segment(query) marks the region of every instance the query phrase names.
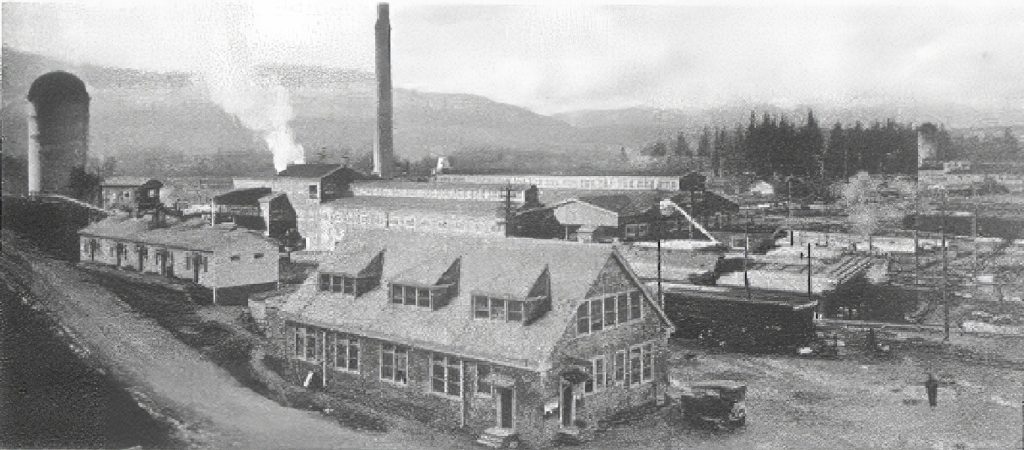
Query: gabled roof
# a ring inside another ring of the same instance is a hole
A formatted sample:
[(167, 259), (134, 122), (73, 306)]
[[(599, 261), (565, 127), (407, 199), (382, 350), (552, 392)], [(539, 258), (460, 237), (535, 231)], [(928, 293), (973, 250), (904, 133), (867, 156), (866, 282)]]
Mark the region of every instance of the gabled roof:
[(344, 167), (340, 164), (291, 164), (284, 170), (278, 173), (278, 177), (309, 178), (322, 178)]
[[(540, 369), (548, 367), (558, 340), (566, 331), (580, 301), (586, 298), (591, 287), (610, 260), (616, 260), (629, 272), (629, 266), (611, 246), (516, 238), (455, 237), (410, 233), (353, 230), (345, 238), (360, 243), (367, 248), (385, 248), (382, 287), (358, 297), (334, 293), (320, 292), (314, 284), (307, 284), (294, 294), (287, 295), (281, 310), (285, 318), (308, 324), (472, 358), (525, 368)], [(436, 311), (418, 307), (391, 304), (387, 293), (387, 282), (415, 267), (435, 263), (447, 269), (457, 259), (461, 260), (458, 296)], [(529, 325), (473, 319), (471, 313), (472, 294), (480, 292), (524, 298), (546, 268), (550, 274), (552, 309)], [(647, 299), (654, 310), (658, 307), (644, 290)], [(335, 256), (343, 259), (346, 251), (344, 247)], [(658, 315), (670, 327), (663, 313)], [(640, 281), (630, 277), (641, 287)]]
[(218, 195), (213, 198), (214, 202), (219, 205), (241, 205), (258, 206), (261, 198), (271, 193), (270, 187), (260, 187), (258, 188), (250, 188), (233, 190), (224, 194)]

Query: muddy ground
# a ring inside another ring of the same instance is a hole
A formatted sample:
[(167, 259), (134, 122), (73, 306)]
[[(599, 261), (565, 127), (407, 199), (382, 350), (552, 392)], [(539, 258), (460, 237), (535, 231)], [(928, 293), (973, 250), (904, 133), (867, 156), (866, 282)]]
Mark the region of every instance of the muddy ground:
[[(941, 335), (919, 335), (908, 344), (892, 342), (894, 349), (890, 356), (877, 357), (853, 348), (838, 359), (803, 358), (794, 356), (757, 356), (708, 352), (686, 343), (674, 342), (671, 372), (675, 380), (731, 379), (748, 384), (748, 421), (745, 427), (733, 432), (706, 431), (682, 424), (677, 411), (668, 406), (653, 416), (603, 432), (588, 448), (1010, 448), (1022, 448), (1024, 425), (1021, 407), (1024, 396), (1024, 338), (953, 337), (952, 344), (941, 344)], [(929, 408), (923, 383), (930, 372), (941, 380), (937, 407)]]

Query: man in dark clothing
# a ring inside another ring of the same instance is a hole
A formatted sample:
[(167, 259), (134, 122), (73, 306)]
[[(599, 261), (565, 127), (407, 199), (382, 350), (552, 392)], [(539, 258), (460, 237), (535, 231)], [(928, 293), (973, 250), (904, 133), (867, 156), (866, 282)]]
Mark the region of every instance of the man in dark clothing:
[(938, 381), (934, 378), (932, 374), (928, 374), (928, 378), (925, 383), (925, 385), (929, 403), (930, 406), (933, 407), (937, 406), (937, 397)]

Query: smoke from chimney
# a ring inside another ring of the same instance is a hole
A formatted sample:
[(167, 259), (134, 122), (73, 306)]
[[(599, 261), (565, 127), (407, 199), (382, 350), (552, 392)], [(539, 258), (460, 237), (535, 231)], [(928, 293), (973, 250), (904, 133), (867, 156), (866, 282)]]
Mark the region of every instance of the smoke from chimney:
[(209, 42), (209, 57), (202, 61), (202, 79), (210, 99), (216, 103), (226, 112), (236, 117), (244, 126), (257, 133), (266, 143), (273, 156), (274, 168), (279, 172), (285, 169), (289, 163), (304, 163), (304, 148), (295, 141), (290, 122), (294, 117), (289, 91), (276, 80), (258, 78), (250, 57), (250, 51), (244, 27), (251, 29), (252, 22), (251, 12), (239, 5), (225, 5), (220, 12), (223, 20), (216, 21), (220, 27), (212, 27)]

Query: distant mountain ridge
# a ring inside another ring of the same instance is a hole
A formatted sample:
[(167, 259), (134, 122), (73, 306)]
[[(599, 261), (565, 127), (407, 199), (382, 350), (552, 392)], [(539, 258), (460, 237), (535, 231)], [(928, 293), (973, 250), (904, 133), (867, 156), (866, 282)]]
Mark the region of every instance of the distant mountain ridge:
[[(755, 104), (735, 104), (706, 109), (663, 109), (642, 107), (607, 110), (576, 111), (547, 116), (513, 105), (496, 102), (478, 95), (395, 89), (395, 140), (397, 157), (413, 160), (430, 155), (446, 155), (481, 149), (577, 155), (580, 159), (592, 155), (618, 155), (621, 148), (637, 149), (655, 140), (673, 138), (680, 130), (687, 133), (692, 146), (701, 127), (746, 125), (751, 110), (786, 115), (800, 122), (811, 107), (824, 128), (839, 120), (847, 124), (857, 120), (867, 123), (892, 117), (905, 121), (931, 120), (961, 126), (1024, 124), (1024, 110), (980, 111), (956, 106), (928, 105), (870, 107), (832, 107), (802, 106), (787, 108)], [(36, 77), (52, 70), (68, 70), (86, 81), (91, 97), (90, 154), (116, 157), (142, 150), (204, 155), (219, 152), (266, 152), (264, 142), (209, 100), (195, 75), (182, 72), (163, 73), (92, 65), (77, 65), (3, 46), (2, 117), (4, 154), (24, 155), (27, 136), (24, 103), (29, 86)], [(295, 115), (292, 126), (309, 159), (324, 149), (330, 154), (359, 156), (372, 148), (375, 111), (374, 74), (362, 71), (311, 66), (272, 65), (256, 68), (257, 76), (278, 81), (289, 90)]]

